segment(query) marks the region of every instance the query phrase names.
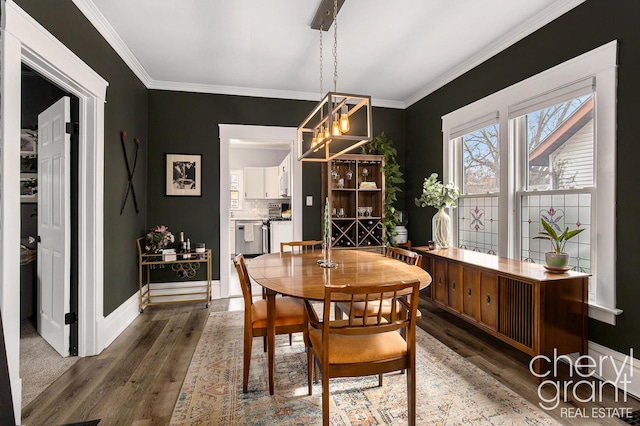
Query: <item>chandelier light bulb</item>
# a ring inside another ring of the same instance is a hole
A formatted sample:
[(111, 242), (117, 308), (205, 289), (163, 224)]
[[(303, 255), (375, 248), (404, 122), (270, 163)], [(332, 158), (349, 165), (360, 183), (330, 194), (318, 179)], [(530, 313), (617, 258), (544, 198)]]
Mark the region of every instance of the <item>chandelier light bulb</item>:
[(342, 133), (346, 133), (349, 132), (350, 128), (350, 124), (348, 116), (348, 109), (347, 105), (343, 105), (342, 107), (340, 119), (340, 129)]
[(337, 112), (334, 116), (332, 123), (332, 135), (335, 136), (340, 136), (341, 134), (340, 123)]

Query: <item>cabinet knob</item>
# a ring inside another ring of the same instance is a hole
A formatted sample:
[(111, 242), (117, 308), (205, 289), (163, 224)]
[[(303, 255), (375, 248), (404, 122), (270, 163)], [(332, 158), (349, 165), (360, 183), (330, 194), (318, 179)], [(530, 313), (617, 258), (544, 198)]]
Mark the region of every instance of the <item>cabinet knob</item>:
[(486, 299), (486, 303), (489, 304), (490, 302), (490, 296), (491, 295), (487, 294)]
[(472, 292), (472, 291), (470, 287), (469, 287), (467, 292), (470, 297)]
[(452, 284), (452, 288), (454, 291), (456, 287), (456, 283), (454, 281)]

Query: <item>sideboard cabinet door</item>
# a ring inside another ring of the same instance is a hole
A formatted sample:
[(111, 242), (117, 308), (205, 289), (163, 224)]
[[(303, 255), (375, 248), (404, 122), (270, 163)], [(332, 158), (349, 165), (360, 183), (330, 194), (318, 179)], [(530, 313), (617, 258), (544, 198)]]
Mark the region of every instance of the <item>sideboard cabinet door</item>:
[(479, 273), (480, 279), (480, 288), (479, 292), (480, 304), (480, 322), (492, 329), (497, 331), (498, 305), (498, 278), (496, 274), (485, 272), (484, 271)]
[(436, 259), (434, 262), (434, 268), (433, 281), (434, 287), (433, 296), (435, 301), (443, 305), (447, 305), (447, 291), (446, 280), (447, 262), (442, 260)]
[(471, 319), (473, 320), (477, 320), (476, 316), (478, 300), (478, 283), (477, 285), (479, 271), (473, 268), (463, 267), (463, 287), (462, 291), (463, 305), (463, 313)]
[(448, 263), (447, 283), (448, 303), (447, 303), (450, 308), (457, 312), (461, 312), (461, 273), (462, 269), (460, 265), (453, 262)]

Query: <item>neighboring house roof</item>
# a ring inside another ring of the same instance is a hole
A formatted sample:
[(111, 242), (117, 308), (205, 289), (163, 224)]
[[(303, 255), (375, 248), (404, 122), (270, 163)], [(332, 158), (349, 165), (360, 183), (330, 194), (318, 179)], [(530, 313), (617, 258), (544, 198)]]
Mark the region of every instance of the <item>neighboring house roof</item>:
[(594, 102), (593, 97), (578, 108), (561, 126), (560, 126), (546, 137), (529, 155), (529, 164), (534, 165), (544, 166), (549, 164), (548, 157), (552, 153), (576, 133), (584, 126), (593, 119), (593, 112)]

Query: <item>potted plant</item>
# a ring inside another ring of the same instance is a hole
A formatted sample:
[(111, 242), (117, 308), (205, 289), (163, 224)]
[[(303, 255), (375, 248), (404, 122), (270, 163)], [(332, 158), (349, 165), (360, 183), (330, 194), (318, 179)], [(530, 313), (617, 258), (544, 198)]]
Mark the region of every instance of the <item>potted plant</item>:
[(384, 156), (384, 166), (381, 170), (385, 177), (384, 215), (381, 224), (385, 231), (383, 239), (384, 243), (388, 247), (393, 238), (397, 233), (395, 229), (399, 221), (399, 216), (393, 204), (397, 201), (397, 193), (402, 191), (400, 184), (404, 183), (403, 175), (397, 160), (397, 151), (392, 140), (387, 138), (383, 131), (381, 134), (375, 137), (367, 145), (363, 146), (362, 151), (371, 153), (376, 152)]
[(548, 223), (542, 216), (540, 219), (544, 230), (539, 233), (539, 235), (534, 237), (534, 239), (545, 239), (551, 242), (553, 250), (545, 253), (545, 260), (546, 264), (549, 268), (567, 270), (568, 268), (569, 255), (564, 250), (566, 242), (580, 233), (586, 228), (570, 230), (567, 226), (564, 231), (559, 234), (550, 223)]

